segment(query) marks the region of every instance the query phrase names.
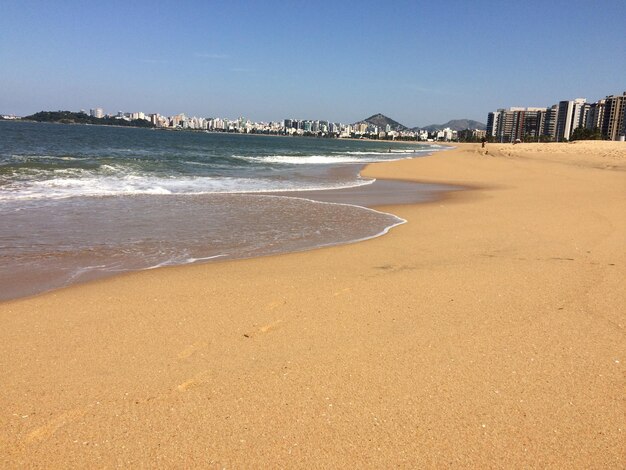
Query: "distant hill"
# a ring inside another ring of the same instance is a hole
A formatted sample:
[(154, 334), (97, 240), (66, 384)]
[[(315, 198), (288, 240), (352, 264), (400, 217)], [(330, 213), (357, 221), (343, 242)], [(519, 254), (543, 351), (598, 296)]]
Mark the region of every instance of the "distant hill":
[(447, 128), (458, 131), (468, 129), (478, 129), (482, 130), (486, 129), (486, 125), (477, 121), (466, 119), (461, 119), (451, 120), (443, 124), (432, 124), (427, 126), (415, 127), (410, 129), (398, 122), (380, 113), (371, 116), (361, 121), (355, 123), (355, 124), (368, 123), (376, 126), (383, 130), (384, 130), (388, 124), (393, 131), (415, 130), (426, 130), (430, 132)]
[(427, 126), (417, 127), (413, 130), (426, 130), (430, 132), (447, 128), (458, 131), (468, 129), (475, 129), (484, 130), (486, 129), (486, 125), (480, 122), (472, 120), (464, 119), (458, 119), (454, 120), (451, 120), (446, 123), (442, 124), (432, 124)]
[(116, 119), (111, 117), (99, 118), (90, 116), (83, 112), (57, 111), (43, 111), (24, 117), (23, 120), (27, 120), (41, 122), (50, 122), (72, 124), (85, 124), (108, 125), (135, 127), (154, 127), (152, 123), (148, 121), (140, 119), (129, 121), (121, 119)]
[(398, 131), (407, 130), (407, 127), (392, 119), (380, 113), (378, 113), (354, 124), (368, 123), (376, 126), (383, 130), (385, 129), (387, 125), (390, 125), (391, 130)]

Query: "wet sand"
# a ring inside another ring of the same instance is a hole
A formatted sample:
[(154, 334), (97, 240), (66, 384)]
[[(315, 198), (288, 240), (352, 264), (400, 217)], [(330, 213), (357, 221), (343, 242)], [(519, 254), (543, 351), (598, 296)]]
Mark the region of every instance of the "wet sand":
[(488, 155), (479, 146), (469, 145), (423, 158), (370, 165), (363, 176), (468, 186), (431, 203), (380, 207), (409, 221), (385, 236), (359, 243), (286, 255), (134, 273), (0, 305), (0, 461), (3, 467), (200, 467), (217, 468), (314, 467), (624, 468), (626, 461), (625, 377), (626, 231), (626, 144), (585, 142), (572, 144), (487, 145)]
[(356, 205), (369, 208), (392, 205), (414, 204), (435, 201), (442, 197), (447, 192), (462, 190), (461, 186), (438, 184), (427, 184), (408, 181), (402, 181), (382, 179), (378, 179), (371, 184), (367, 185), (341, 189), (285, 192), (277, 193), (266, 193), (279, 196), (296, 197), (325, 202)]
[[(391, 204), (409, 204), (436, 200), (443, 192), (461, 188), (446, 185), (424, 184), (409, 181), (373, 180), (371, 184), (340, 189), (247, 194), (184, 196), (136, 196), (121, 198), (99, 198), (86, 202), (80, 200), (67, 202), (61, 207), (8, 212), (0, 216), (10, 234), (3, 233), (5, 239), (13, 240), (16, 247), (8, 246), (5, 253), (0, 253), (0, 302), (31, 296), (61, 288), (118, 275), (122, 273), (159, 267), (240, 259), (294, 252), (325, 246), (339, 245), (382, 235), (404, 220), (393, 215), (362, 209)], [(362, 164), (336, 168), (352, 179), (356, 179)], [(342, 206), (318, 204), (311, 202), (338, 203)]]

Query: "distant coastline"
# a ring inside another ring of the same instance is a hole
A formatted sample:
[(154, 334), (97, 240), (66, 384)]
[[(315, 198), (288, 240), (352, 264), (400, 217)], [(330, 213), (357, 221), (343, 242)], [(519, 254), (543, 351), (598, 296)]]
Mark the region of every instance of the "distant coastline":
[[(285, 119), (281, 121), (261, 122), (254, 122), (242, 117), (235, 120), (219, 118), (208, 118), (188, 117), (183, 114), (166, 117), (157, 113), (147, 114), (142, 112), (132, 113), (119, 112), (115, 115), (107, 114), (100, 108), (90, 110), (89, 115), (83, 110), (78, 112), (68, 111), (41, 111), (28, 116), (20, 117), (13, 115), (0, 115), (0, 120), (55, 123), (147, 128), (152, 129), (180, 131), (195, 131), (215, 133), (289, 136), (340, 139), (352, 139), (378, 141), (428, 142), (453, 141), (477, 142), (483, 138), (485, 133), (483, 124), (469, 120), (453, 120), (441, 126), (448, 126), (439, 130), (440, 126), (432, 125), (425, 128), (409, 128), (380, 113), (352, 124), (345, 124), (322, 120), (303, 120)], [(458, 128), (458, 126), (467, 126), (476, 124), (476, 128)]]
[(88, 115), (83, 112), (59, 111), (40, 111), (40, 112), (21, 118), (22, 121), (41, 122), (69, 124), (80, 124), (103, 125), (125, 127), (131, 127), (154, 128), (155, 126), (149, 121), (142, 119), (137, 119), (128, 121), (111, 117), (97, 117)]
[(450, 147), (456, 142), (443, 141), (431, 142), (414, 139), (410, 140), (399, 139), (393, 140), (383, 140), (366, 137), (342, 137), (328, 136), (267, 133), (258, 132), (256, 133), (249, 133), (234, 131), (205, 130), (197, 129), (169, 128), (150, 127), (113, 124), (103, 124), (99, 123), (95, 124), (71, 122), (49, 121), (36, 121), (23, 118), (9, 120), (5, 119), (0, 119), (0, 121), (28, 123), (33, 124), (48, 124), (59, 125), (82, 126), (96, 126), (153, 130), (169, 132), (187, 132), (192, 133), (223, 134), (244, 136), (271, 137), (285, 137), (290, 138), (329, 139), (345, 141), (375, 141), (385, 142), (390, 144), (433, 144)]
[(248, 132), (242, 132), (238, 130), (211, 130), (188, 128), (157, 127), (147, 120), (139, 119), (129, 121), (107, 117), (101, 118), (90, 116), (85, 113), (65, 111), (51, 112), (42, 111), (32, 115), (23, 117), (17, 117), (10, 119), (4, 119), (0, 118), (0, 121), (40, 123), (74, 125), (103, 126), (111, 127), (138, 128), (172, 132), (186, 132), (220, 134), (255, 135), (260, 136), (299, 137), (351, 140), (369, 140), (374, 141), (381, 140), (409, 142), (424, 142), (414, 138), (401, 137), (393, 139), (382, 139), (364, 135), (360, 137), (343, 137), (329, 134), (323, 135), (308, 133), (302, 135), (267, 131), (263, 132), (256, 131)]

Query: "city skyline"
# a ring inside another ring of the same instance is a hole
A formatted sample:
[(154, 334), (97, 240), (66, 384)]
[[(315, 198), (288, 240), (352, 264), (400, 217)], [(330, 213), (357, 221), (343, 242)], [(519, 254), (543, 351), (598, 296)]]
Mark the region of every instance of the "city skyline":
[[(536, 141), (550, 141), (561, 142), (568, 141), (575, 133), (577, 129), (584, 129), (586, 133), (586, 138), (599, 138), (624, 141), (626, 137), (626, 91), (621, 94), (612, 94), (593, 102), (588, 102), (586, 98), (580, 98), (565, 100), (561, 100), (557, 103), (546, 107), (512, 107), (499, 109), (488, 113), (486, 128), (487, 137), (499, 142)], [(592, 137), (595, 132), (597, 136)]]
[(43, 2), (4, 2), (0, 26), (2, 73), (0, 77), (0, 112), (27, 115), (45, 109), (76, 109), (100, 106), (108, 110), (140, 110), (173, 114), (237, 116), (244, 115), (255, 121), (272, 121), (288, 116), (330, 116), (340, 122), (354, 122), (378, 111), (412, 128), (464, 117), (484, 122), (486, 113), (512, 103), (531, 103), (540, 107), (563, 97), (587, 96), (593, 100), (622, 89), (626, 66), (620, 58), (626, 56), (620, 19), (626, 15), (626, 5), (620, 1), (581, 2), (526, 2), (522, 8), (484, 0), (470, 4), (452, 0), (436, 6), (413, 2), (395, 2), (383, 8), (372, 1), (353, 5), (307, 5), (273, 2), (261, 5), (233, 2), (223, 6), (191, 1), (183, 5), (154, 5), (148, 2), (92, 4), (71, 1), (53, 5)]
[[(52, 110), (41, 110), (37, 112), (82, 112), (98, 118), (106, 117), (123, 119), (127, 120), (140, 119), (152, 121), (154, 117), (171, 119), (178, 116), (184, 116), (183, 120), (188, 119), (221, 120), (227, 122), (246, 121), (255, 124), (269, 124), (282, 123), (288, 120), (296, 122), (323, 122), (341, 125), (354, 125), (365, 121), (370, 118), (361, 118), (350, 122), (346, 122), (326, 117), (319, 117), (286, 116), (265, 120), (256, 120), (248, 118), (246, 113), (236, 117), (232, 115), (220, 115), (208, 113), (202, 113), (198, 115), (182, 112), (170, 114), (162, 114), (158, 112), (147, 112), (143, 110), (134, 111), (120, 110), (113, 112), (98, 106), (93, 107), (81, 107), (79, 111), (66, 109)], [(596, 100), (589, 100), (585, 97), (552, 100), (557, 105), (533, 106), (514, 106), (498, 107), (498, 112), (508, 111), (513, 112), (528, 111), (544, 113), (552, 108), (552, 112), (558, 112), (558, 103), (569, 102), (573, 103), (581, 100), (588, 106), (593, 106), (603, 102), (609, 98), (626, 96), (626, 92), (606, 94)], [(420, 126), (411, 126), (401, 122), (396, 122), (409, 130), (429, 128), (438, 126), (439, 129), (444, 129), (448, 121), (444, 123), (437, 123), (433, 122)], [(475, 120), (487, 129), (494, 112), (489, 110), (484, 118)], [(578, 111), (579, 126), (586, 127), (587, 109), (581, 116)], [(0, 116), (6, 118), (18, 118), (27, 117), (9, 113), (3, 113), (0, 108)], [(556, 127), (550, 133), (542, 134), (556, 136)], [(568, 135), (578, 126), (574, 126), (567, 130)], [(511, 142), (520, 135), (513, 133), (514, 137), (510, 138)], [(452, 121), (456, 119), (466, 119), (457, 117), (447, 120)], [(495, 126), (492, 120), (493, 131), (495, 136)], [(552, 121), (556, 125), (556, 114)], [(626, 110), (620, 106), (620, 113)], [(394, 118), (391, 116), (382, 116), (386, 118)], [(543, 115), (540, 120), (543, 126)], [(557, 142), (565, 136), (561, 135)], [(473, 129), (470, 125), (467, 130)], [(516, 132), (520, 132), (519, 128)]]
[[(380, 126), (364, 120), (356, 123), (343, 123), (326, 120), (289, 119), (255, 122), (243, 117), (232, 119), (220, 117), (208, 117), (188, 116), (183, 113), (167, 116), (158, 113), (128, 112), (119, 111), (116, 115), (107, 113), (101, 108), (91, 108), (88, 113), (83, 108), (79, 112), (65, 111), (42, 111), (30, 116), (21, 117), (0, 114), (0, 120), (19, 120), (24, 119), (37, 122), (56, 122), (76, 124), (123, 125), (138, 127), (151, 127), (163, 129), (261, 134), (309, 136), (343, 138), (368, 138), (392, 140), (428, 140), (429, 136), (438, 139), (452, 140), (458, 131), (447, 128), (433, 131), (421, 129), (410, 129), (403, 126), (397, 128), (390, 125)], [(94, 122), (88, 118), (95, 118)]]

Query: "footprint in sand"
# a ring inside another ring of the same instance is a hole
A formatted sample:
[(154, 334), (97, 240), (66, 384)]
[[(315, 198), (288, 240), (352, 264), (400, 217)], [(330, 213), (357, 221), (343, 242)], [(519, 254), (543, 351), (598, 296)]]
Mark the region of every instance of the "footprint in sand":
[(207, 372), (203, 371), (191, 378), (183, 382), (177, 386), (177, 390), (183, 392), (200, 385), (204, 382), (206, 382), (206, 378)]
[(286, 300), (282, 299), (284, 300), (278, 300), (270, 302), (266, 307), (269, 310), (273, 310), (277, 308), (286, 304)]
[(76, 408), (63, 413), (46, 424), (31, 431), (26, 437), (27, 442), (43, 441), (51, 438), (56, 431), (67, 424), (83, 416), (87, 410), (82, 408)]
[(177, 355), (178, 359), (185, 359), (189, 357), (195, 353), (201, 350), (208, 348), (208, 342), (204, 341), (200, 341), (192, 344), (188, 346), (184, 349)]
[(350, 289), (352, 288), (345, 288), (341, 290), (337, 292), (336, 292), (332, 295), (337, 296), (338, 296), (346, 293), (352, 290)]
[(280, 319), (266, 325), (260, 327), (259, 330), (260, 332), (265, 333), (278, 328), (279, 326), (283, 321), (284, 320)]

